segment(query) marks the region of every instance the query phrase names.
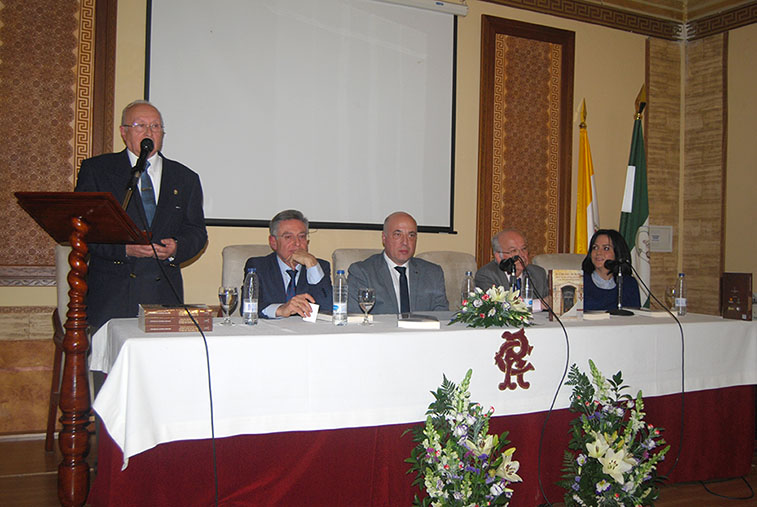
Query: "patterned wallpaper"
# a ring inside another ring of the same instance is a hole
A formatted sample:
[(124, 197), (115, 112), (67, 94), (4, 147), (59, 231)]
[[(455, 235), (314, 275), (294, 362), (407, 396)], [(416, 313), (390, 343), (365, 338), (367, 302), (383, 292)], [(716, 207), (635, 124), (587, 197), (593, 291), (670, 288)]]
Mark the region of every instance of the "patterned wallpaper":
[(13, 195), (14, 191), (73, 191), (75, 166), (92, 151), (90, 141), (94, 23), (94, 0), (3, 0), (0, 16), (0, 137), (6, 144), (0, 152), (0, 179), (4, 184), (0, 189), (0, 216), (4, 217), (5, 227), (4, 241), (0, 245), (0, 285), (52, 285), (54, 281), (53, 242), (18, 205)]

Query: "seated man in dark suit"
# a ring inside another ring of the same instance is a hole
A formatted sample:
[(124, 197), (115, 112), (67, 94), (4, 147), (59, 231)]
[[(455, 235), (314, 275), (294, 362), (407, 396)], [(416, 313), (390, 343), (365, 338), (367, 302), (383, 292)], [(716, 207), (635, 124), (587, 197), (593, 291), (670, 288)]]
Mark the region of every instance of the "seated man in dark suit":
[(382, 233), (383, 253), (376, 254), (363, 261), (353, 263), (349, 268), (349, 289), (348, 310), (351, 314), (360, 312), (357, 296), (359, 288), (371, 288), (375, 290), (376, 301), (372, 314), (394, 314), (427, 311), (445, 311), (449, 309), (445, 288), (444, 275), (442, 268), (436, 264), (414, 257), (417, 239), (417, 225), (412, 216), (403, 212), (394, 212), (385, 219)]
[[(505, 229), (491, 239), (494, 260), (480, 268), (475, 275), (475, 285), (485, 291), (493, 286), (502, 286), (508, 290), (513, 284), (519, 289), (523, 287), (524, 267), (539, 295), (545, 299), (548, 295), (548, 287), (546, 271), (539, 266), (530, 264), (528, 246), (521, 233), (515, 230)], [(503, 260), (516, 257), (520, 258), (514, 262), (515, 270), (515, 277), (511, 276), (500, 269), (500, 264)]]
[(244, 268), (255, 267), (258, 274), (260, 287), (259, 304), (261, 315), (268, 318), (287, 317), (293, 315), (310, 316), (311, 310), (310, 303), (316, 303), (322, 308), (330, 309), (332, 304), (332, 288), (329, 262), (317, 258), (308, 252), (309, 223), (302, 213), (296, 210), (286, 210), (277, 214), (271, 221), (269, 227), (269, 244), (274, 251), (266, 256), (249, 258)]

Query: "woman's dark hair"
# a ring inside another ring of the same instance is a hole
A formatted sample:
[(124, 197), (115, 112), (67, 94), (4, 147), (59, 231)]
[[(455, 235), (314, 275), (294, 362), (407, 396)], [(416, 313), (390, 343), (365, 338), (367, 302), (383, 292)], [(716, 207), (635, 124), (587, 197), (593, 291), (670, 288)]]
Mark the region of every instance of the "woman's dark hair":
[(595, 268), (591, 259), (591, 252), (595, 244), (597, 239), (600, 235), (604, 235), (608, 236), (612, 243), (616, 260), (626, 260), (629, 262), (622, 264), (623, 273), (625, 277), (632, 274), (628, 264), (631, 260), (630, 250), (624, 238), (618, 231), (611, 229), (598, 229), (591, 238), (587, 254), (582, 263), (582, 268), (585, 274), (589, 274), (593, 272)]

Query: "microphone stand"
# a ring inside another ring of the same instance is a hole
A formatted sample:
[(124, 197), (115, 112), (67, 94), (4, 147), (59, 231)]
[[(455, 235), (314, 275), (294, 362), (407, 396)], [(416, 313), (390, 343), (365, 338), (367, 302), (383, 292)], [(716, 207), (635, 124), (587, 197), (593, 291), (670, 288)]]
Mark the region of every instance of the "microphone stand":
[(623, 288), (623, 283), (622, 262), (618, 266), (617, 282), (618, 294), (618, 299), (617, 308), (609, 310), (606, 312), (612, 315), (625, 316), (632, 316), (635, 314), (631, 311), (623, 308), (622, 300)]
[(136, 182), (141, 176), (142, 171), (138, 168), (139, 163), (134, 167), (138, 167), (133, 172), (132, 181), (133, 182), (128, 185), (127, 189), (122, 205), (122, 209), (126, 210), (131, 199), (134, 189), (136, 185)]

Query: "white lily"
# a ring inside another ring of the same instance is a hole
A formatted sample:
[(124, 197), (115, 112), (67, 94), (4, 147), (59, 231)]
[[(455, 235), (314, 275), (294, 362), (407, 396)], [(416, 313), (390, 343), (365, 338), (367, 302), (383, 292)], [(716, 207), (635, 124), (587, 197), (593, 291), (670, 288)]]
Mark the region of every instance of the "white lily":
[(607, 441), (604, 436), (596, 432), (592, 432), (594, 433), (595, 441), (590, 443), (586, 444), (587, 451), (590, 457), (594, 458), (598, 458), (602, 457), (609, 448), (609, 445)]
[(513, 447), (503, 452), (503, 461), (496, 470), (495, 475), (511, 482), (521, 482), (522, 478), (516, 474), (519, 468), (519, 461), (512, 461), (512, 456), (516, 448)]
[(495, 446), (494, 435), (487, 435), (478, 445), (469, 439), (466, 442), (467, 447), (477, 455), (475, 456), (479, 456), (483, 454), (490, 455), (492, 447)]
[(617, 482), (622, 485), (625, 483), (623, 476), (624, 473), (631, 470), (636, 463), (635, 459), (627, 455), (625, 450), (623, 449), (616, 451), (610, 447), (602, 458), (597, 459), (603, 465), (602, 472), (609, 475)]

